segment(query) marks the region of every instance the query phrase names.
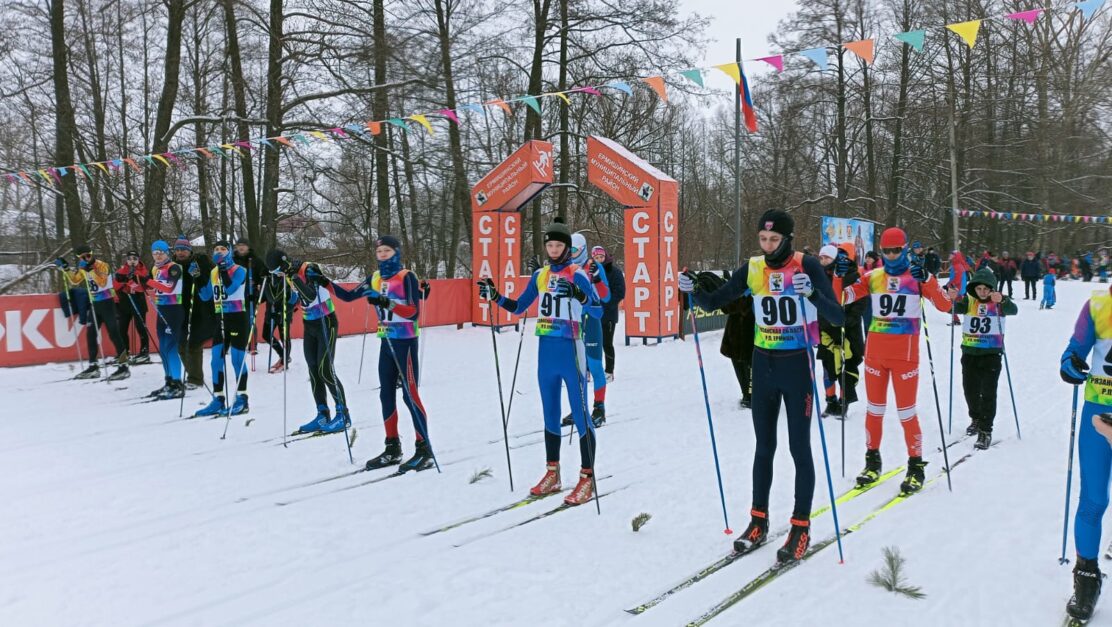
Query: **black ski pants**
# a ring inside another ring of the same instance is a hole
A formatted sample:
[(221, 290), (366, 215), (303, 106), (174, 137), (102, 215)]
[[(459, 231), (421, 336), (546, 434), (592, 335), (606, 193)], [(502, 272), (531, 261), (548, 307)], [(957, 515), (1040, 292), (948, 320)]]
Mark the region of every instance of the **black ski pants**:
[(1025, 290), (1025, 298), (1029, 298), (1034, 300), (1038, 300), (1037, 287), (1039, 279), (1035, 278), (1024, 278)]
[(789, 448), (795, 467), (795, 498), (793, 519), (808, 520), (811, 512), (815, 483), (815, 472), (812, 455), (810, 430), (813, 402), (811, 368), (807, 351), (767, 351), (756, 347), (753, 352), (752, 373), (753, 395), (751, 409), (756, 444), (753, 466), (753, 508), (767, 512), (773, 475), (773, 463), (777, 442), (777, 423), (782, 401), (786, 408)]
[(970, 416), (979, 430), (991, 432), (996, 414), (998, 385), (1002, 364), (1001, 354), (963, 354), (961, 360), (962, 368), (963, 388)]
[(119, 293), (118, 315), (119, 327), (121, 335), (126, 340), (129, 333), (129, 327), (134, 324), (139, 340), (140, 354), (149, 354), (149, 331), (145, 325), (145, 318), (148, 310), (148, 306), (144, 294)]
[(92, 302), (92, 315), (89, 319), (86, 334), (86, 339), (90, 362), (95, 364), (98, 356), (98, 351), (100, 327), (104, 328), (116, 351), (117, 356), (126, 358), (127, 346), (120, 332), (117, 319), (116, 302), (112, 300), (102, 300)]
[(615, 355), (614, 340), (617, 323), (617, 320), (611, 321), (604, 320), (602, 323), (603, 341), (603, 350), (605, 357), (605, 362), (604, 371), (608, 374), (613, 374), (615, 363)]
[(336, 406), (346, 405), (344, 390), (335, 370), (334, 364), (335, 348), (338, 331), (338, 319), (334, 312), (329, 315), (317, 320), (303, 320), (304, 330), (303, 345), (304, 355), (309, 372), (311, 388), (315, 402), (318, 406), (327, 404), (327, 394), (331, 393)]

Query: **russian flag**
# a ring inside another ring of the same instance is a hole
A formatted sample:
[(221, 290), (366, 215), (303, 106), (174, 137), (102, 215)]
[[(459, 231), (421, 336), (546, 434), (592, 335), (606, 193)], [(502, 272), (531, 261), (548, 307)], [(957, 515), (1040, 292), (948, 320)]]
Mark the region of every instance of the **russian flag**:
[(758, 128), (756, 115), (753, 106), (747, 78), (744, 72), (744, 68), (742, 63), (738, 63), (740, 74), (740, 80), (738, 87), (740, 95), (741, 105), (745, 126), (749, 133), (753, 133), (757, 132)]

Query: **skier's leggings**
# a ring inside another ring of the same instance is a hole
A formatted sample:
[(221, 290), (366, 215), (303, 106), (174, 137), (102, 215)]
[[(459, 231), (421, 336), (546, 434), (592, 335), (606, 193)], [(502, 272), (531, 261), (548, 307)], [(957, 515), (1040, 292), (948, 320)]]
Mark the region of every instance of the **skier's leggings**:
[(334, 362), (338, 320), (334, 312), (323, 318), (314, 320), (303, 320), (304, 330), (303, 346), (305, 359), (309, 372), (312, 391), (316, 405), (327, 405), (327, 394), (330, 392), (336, 404), (346, 406), (343, 386), (335, 372)]
[(585, 409), (586, 389), (586, 368), (585, 351), (581, 342), (562, 338), (541, 336), (539, 340), (538, 359), (538, 382), (543, 408), (547, 461), (556, 462), (560, 461), (561, 407), (561, 385), (566, 387), (571, 413), (580, 438), (581, 464), (584, 469), (592, 468), (595, 448), (593, 424), (588, 421)]
[(1112, 412), (1112, 406), (1085, 401), (1079, 426), (1078, 451), (1080, 470), (1080, 500), (1075, 519), (1075, 545), (1078, 556), (1087, 559), (1097, 559), (1100, 547), (1102, 518), (1109, 504), (1110, 471), (1112, 467), (1112, 447), (1104, 436), (1097, 432), (1092, 422), (1097, 414)]
[[(212, 373), (214, 395), (223, 393), (227, 376), (225, 372), (225, 355), (231, 354), (231, 375), (238, 378), (237, 391), (244, 394), (247, 389), (247, 370), (245, 366), (245, 354), (248, 341), (248, 320), (246, 312), (235, 312), (231, 313), (217, 314), (217, 325), (223, 324), (223, 338), (218, 325), (210, 356), (210, 366)], [(222, 314), (223, 320), (221, 324), (220, 318)]]
[[(110, 300), (102, 300), (92, 302), (92, 310), (95, 315), (96, 325), (104, 327), (109, 339), (115, 348), (117, 356), (122, 356), (128, 348), (119, 331), (116, 314), (116, 303)], [(86, 340), (91, 362), (96, 362), (98, 355), (99, 328), (94, 328), (94, 318), (91, 314), (88, 321), (89, 328), (86, 332)]]
[(157, 344), (165, 375), (175, 381), (182, 381), (182, 362), (178, 350), (178, 345), (184, 333), (184, 322), (185, 318), (183, 306), (176, 305), (164, 305), (157, 308), (158, 313), (156, 325), (158, 340)]
[(913, 362), (897, 359), (881, 359), (869, 358), (864, 362), (866, 391), (868, 404), (866, 411), (866, 448), (872, 450), (879, 450), (883, 433), (883, 421), (886, 410), (889, 385), (890, 381), (895, 398), (897, 415), (903, 428), (904, 438), (909, 457), (921, 457), (923, 436), (917, 413), (917, 400), (919, 365)]
[(418, 392), (419, 371), (418, 338), (389, 340), (382, 338), (380, 347), (378, 368), (380, 388), (380, 400), (385, 428), (387, 438), (399, 438), (396, 396), (397, 380), (401, 376), (403, 399), (411, 415), (417, 441), (423, 440), (426, 432), (427, 416)]
[(756, 442), (753, 466), (753, 508), (767, 512), (773, 475), (773, 463), (777, 440), (777, 423), (782, 400), (786, 410), (790, 452), (795, 466), (795, 500), (793, 518), (809, 520), (815, 484), (815, 472), (811, 448), (810, 426), (813, 403), (809, 358), (806, 351), (768, 351), (757, 348), (753, 352), (751, 409)]
[(605, 403), (606, 386), (607, 382), (603, 359), (603, 337), (602, 323), (596, 318), (588, 316), (585, 320), (585, 335), (584, 344), (588, 368), (590, 372), (593, 385), (594, 402)]

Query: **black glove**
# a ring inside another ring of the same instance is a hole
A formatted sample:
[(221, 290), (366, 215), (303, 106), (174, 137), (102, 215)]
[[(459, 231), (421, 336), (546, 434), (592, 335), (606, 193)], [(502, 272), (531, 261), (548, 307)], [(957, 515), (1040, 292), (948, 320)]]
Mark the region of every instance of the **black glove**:
[(581, 303), (586, 303), (588, 295), (584, 292), (573, 282), (561, 277), (556, 282), (554, 293), (558, 298), (565, 297), (573, 298)]
[(422, 293), (421, 300), (428, 300), (429, 296), (431, 292), (431, 285), (428, 280), (424, 280), (419, 283), (420, 290)]
[(834, 262), (834, 274), (839, 277), (845, 277), (852, 269), (854, 264), (847, 254), (844, 250), (839, 249)]
[(374, 306), (386, 309), (390, 309), (392, 303), (386, 295), (372, 290), (367, 297), (367, 301)]
[(227, 286), (231, 284), (232, 280), (229, 273), (227, 269), (220, 268), (219, 272), (219, 276), (220, 280), (222, 286)]
[(535, 273), (541, 266), (541, 259), (537, 256), (533, 256), (526, 261), (526, 269), (527, 273), (531, 275)]
[(909, 267), (909, 271), (912, 277), (921, 283), (926, 281), (929, 277), (929, 276), (922, 264), (917, 261), (913, 261)]
[(69, 265), (65, 258), (61, 257), (57, 257), (53, 262), (55, 266), (61, 269), (68, 269)]
[(497, 301), (500, 296), (498, 291), (492, 279), (486, 278), (476, 282), (479, 288), (479, 293), (481, 298), (492, 301)]
[(1068, 356), (1064, 356), (1061, 362), (1060, 375), (1063, 381), (1072, 385), (1079, 385), (1085, 383), (1089, 369), (1089, 365), (1084, 360), (1073, 353), (1069, 353)]

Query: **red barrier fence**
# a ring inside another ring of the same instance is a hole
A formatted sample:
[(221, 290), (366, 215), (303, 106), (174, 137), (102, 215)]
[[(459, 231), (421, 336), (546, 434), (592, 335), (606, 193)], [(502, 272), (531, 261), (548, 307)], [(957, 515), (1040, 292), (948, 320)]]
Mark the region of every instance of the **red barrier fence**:
[[(82, 355), (87, 358), (85, 346), (84, 327), (77, 326), (79, 335), (75, 337), (74, 323), (77, 317), (68, 319), (63, 316), (57, 294), (0, 296), (0, 367), (20, 366), (57, 362), (76, 361), (77, 353), (73, 343), (80, 340)], [(422, 312), (421, 323), (424, 327), (465, 324), (471, 320), (472, 300), (477, 297), (472, 279), (448, 279), (444, 280), (430, 280), (431, 292)], [(363, 300), (347, 303), (337, 300), (335, 304), (340, 323), (340, 335), (349, 335), (364, 333), (364, 320), (370, 332), (377, 330), (377, 317), (373, 309)], [(291, 334), (295, 338), (302, 337), (302, 321), (299, 313), (294, 318)], [(150, 309), (147, 316), (147, 328), (154, 334), (156, 313)], [(115, 353), (110, 343), (104, 336), (104, 348), (110, 355)], [(341, 283), (346, 287), (354, 287), (354, 283)], [(263, 324), (261, 315), (257, 324)]]

